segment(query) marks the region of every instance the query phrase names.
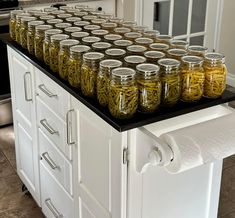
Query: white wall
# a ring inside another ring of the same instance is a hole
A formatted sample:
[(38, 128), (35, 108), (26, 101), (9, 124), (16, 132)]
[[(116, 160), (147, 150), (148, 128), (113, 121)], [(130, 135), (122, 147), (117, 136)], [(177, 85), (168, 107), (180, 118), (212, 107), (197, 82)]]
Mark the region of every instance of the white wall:
[(222, 19), (221, 27), (221, 31), (219, 45), (219, 52), (223, 53), (226, 57), (226, 63), (229, 71), (228, 82), (230, 85), (235, 86), (235, 1), (233, 0), (224, 0), (224, 5)]

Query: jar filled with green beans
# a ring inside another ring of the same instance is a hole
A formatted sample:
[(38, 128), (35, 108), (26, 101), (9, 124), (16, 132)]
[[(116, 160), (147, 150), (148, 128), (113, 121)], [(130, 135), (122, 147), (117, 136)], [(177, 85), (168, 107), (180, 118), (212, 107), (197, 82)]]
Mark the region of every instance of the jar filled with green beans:
[(64, 31), (57, 29), (50, 29), (45, 31), (45, 36), (43, 44), (43, 59), (46, 65), (50, 65), (50, 54), (49, 50), (50, 46), (50, 37), (53, 35), (60, 34)]
[(147, 31), (143, 32), (143, 36), (147, 38), (149, 38), (155, 41), (158, 35), (159, 37), (160, 33), (158, 30), (145, 30)]
[(149, 49), (150, 44), (152, 44), (154, 42), (153, 39), (151, 39), (146, 37), (143, 37), (135, 39), (135, 44), (140, 45), (146, 47), (146, 49)]
[(125, 32), (124, 37), (126, 40), (130, 40), (134, 42), (135, 40), (136, 39), (142, 37), (142, 34), (138, 32), (128, 32), (130, 33), (126, 33)]
[(64, 21), (61, 19), (49, 19), (51, 20), (47, 20), (46, 22), (48, 25), (52, 25), (54, 28), (56, 24), (61, 23)]
[(149, 45), (149, 46), (151, 50), (164, 52), (166, 55), (168, 48), (169, 50), (169, 45), (168, 44), (160, 43), (153, 43)]
[(44, 21), (39, 21), (35, 20), (37, 21), (32, 21), (28, 22), (27, 40), (27, 48), (29, 53), (33, 55), (34, 55), (35, 51), (34, 46), (35, 30), (36, 26), (41, 25), (45, 24), (44, 23)]
[(158, 35), (156, 38), (155, 42), (158, 43), (164, 43), (169, 45), (170, 47), (171, 42), (173, 39), (173, 37), (169, 35)]
[(82, 28), (84, 32), (84, 26), (90, 25), (90, 22), (88, 21), (77, 21), (79, 22), (75, 22), (74, 25), (75, 26)]
[(35, 55), (37, 59), (42, 61), (43, 59), (43, 40), (44, 42), (45, 33), (44, 32), (49, 29), (52, 29), (52, 26), (50, 25), (38, 25), (37, 27), (36, 25), (35, 32), (34, 45), (35, 51)]
[(115, 48), (118, 48), (123, 49), (127, 51), (127, 47), (128, 47), (134, 44), (133, 43), (133, 42), (129, 40), (125, 40), (121, 39), (123, 40), (117, 40), (113, 42)]
[(165, 58), (166, 54), (165, 56), (165, 53), (158, 51), (146, 51), (144, 54), (144, 56), (147, 60), (148, 63), (157, 64), (159, 59)]
[(89, 35), (89, 33), (85, 32), (73, 32), (75, 33), (71, 33), (71, 38), (74, 39), (79, 40), (81, 43), (82, 39), (82, 38), (90, 36)]
[(65, 21), (67, 23), (71, 23), (72, 25), (76, 22), (82, 21), (81, 20), (81, 18), (77, 17), (68, 17), (70, 18), (66, 18)]
[(86, 32), (91, 33), (92, 31), (101, 29), (102, 28), (98, 25), (89, 24), (91, 25), (87, 25), (83, 27), (83, 30)]
[(63, 13), (65, 14), (61, 14), (57, 15), (58, 20), (59, 19), (62, 19), (64, 21), (68, 18), (72, 17), (72, 15), (67, 13)]
[(182, 40), (172, 40), (170, 44), (170, 47), (173, 48), (182, 49), (187, 50), (189, 45), (190, 44), (186, 41)]
[(59, 67), (59, 74), (62, 79), (67, 80), (68, 76), (68, 63), (70, 55), (70, 49), (71, 47), (79, 44), (79, 41), (74, 39), (67, 39), (60, 41), (60, 49), (58, 57)]
[(192, 55), (202, 57), (204, 58), (205, 55), (208, 50), (208, 48), (203, 46), (196, 45), (192, 45), (188, 47), (188, 51), (189, 55)]
[(137, 45), (132, 45), (130, 46), (129, 46), (125, 49), (127, 49), (127, 54), (130, 55), (142, 55), (142, 56), (145, 54), (143, 53), (147, 51), (147, 48), (145, 46)]
[(100, 65), (99, 72), (97, 76), (97, 97), (99, 104), (103, 106), (107, 106), (108, 104), (108, 99), (109, 87), (111, 70), (115, 68), (120, 67), (122, 66), (122, 62), (117, 60), (111, 59), (107, 59), (102, 61), (101, 60)]
[(93, 43), (92, 46), (92, 50), (98, 52), (104, 53), (105, 51), (106, 50), (110, 48), (111, 48), (111, 44), (106, 42), (95, 42), (97, 43)]
[(131, 32), (131, 29), (129, 28), (122, 27), (118, 27), (114, 29), (114, 34), (118, 34), (124, 36), (125, 33)]
[(58, 65), (59, 65), (58, 61), (58, 57), (60, 49), (60, 41), (64, 40), (69, 38), (69, 35), (63, 34), (55, 34), (57, 35), (52, 35), (50, 38), (50, 45), (49, 49), (50, 59), (50, 68), (54, 73), (58, 73), (59, 70)]
[(22, 14), (23, 12), (23, 10), (12, 10), (10, 13), (9, 28), (10, 37), (14, 40), (16, 40), (16, 30), (15, 32), (16, 26), (16, 15), (18, 14)]
[(137, 26), (139, 25), (132, 27), (132, 29), (134, 32), (138, 32), (142, 34), (143, 34), (148, 30), (148, 26)]
[(121, 119), (128, 119), (132, 117), (136, 113), (138, 105), (138, 89), (135, 78), (136, 74), (135, 70), (130, 68), (125, 68), (121, 67), (123, 68), (117, 68), (112, 70), (111, 74), (111, 78), (109, 90), (109, 94), (108, 107), (111, 114), (114, 118)]
[(182, 60), (180, 59), (188, 54), (188, 51), (183, 49), (170, 49), (167, 51), (167, 55), (169, 59), (170, 58), (176, 59), (180, 61)]
[(65, 29), (72, 26), (72, 24), (70, 23), (66, 23), (62, 22), (64, 23), (59, 23), (55, 24), (55, 28), (58, 29), (60, 29), (64, 31)]
[(128, 28), (132, 29), (133, 27), (137, 25), (136, 21), (124, 21), (123, 20), (122, 25), (124, 28)]
[(110, 33), (114, 33), (114, 29), (118, 27), (119, 26), (115, 23), (107, 22), (106, 23), (102, 23), (101, 26), (101, 28), (110, 32)]
[(139, 97), (138, 110), (145, 113), (152, 113), (156, 111), (160, 105), (161, 101), (161, 91), (162, 89), (160, 75), (159, 70), (159, 66), (158, 66), (154, 64), (144, 63), (145, 64), (140, 64), (136, 66), (137, 72), (137, 82), (139, 94)]
[(75, 45), (70, 48), (70, 57), (68, 63), (68, 81), (71, 86), (79, 89), (81, 86), (81, 74), (82, 58), (83, 54), (90, 51), (92, 49), (88, 46), (82, 45)]
[(104, 41), (108, 42), (112, 44), (114, 44), (114, 41), (119, 40), (121, 40), (123, 37), (121, 35), (115, 34), (106, 34), (108, 35), (104, 35)]
[(158, 63), (160, 67), (162, 86), (161, 105), (165, 107), (170, 107), (176, 104), (180, 98), (181, 94), (181, 78), (179, 70), (180, 62), (180, 61), (173, 59), (166, 58), (164, 59), (159, 59)]
[(91, 47), (93, 43), (100, 42), (101, 40), (101, 38), (97, 37), (90, 36), (82, 38), (82, 42), (83, 44)]
[(139, 64), (145, 63), (146, 62), (146, 58), (142, 56), (136, 55), (129, 55), (131, 56), (126, 56), (124, 59), (124, 65), (127, 67), (131, 68), (136, 69), (136, 66)]
[(123, 26), (122, 25), (123, 19), (118, 17), (111, 17), (113, 18), (109, 18), (109, 22), (116, 23), (118, 26), (119, 27)]
[(105, 52), (105, 54), (108, 60), (109, 59), (115, 59), (123, 62), (124, 60), (125, 54), (126, 56), (126, 51), (124, 49), (112, 48), (111, 49), (107, 49)]
[(21, 22), (21, 18), (24, 17), (28, 17), (32, 16), (28, 13), (19, 13), (21, 14), (16, 14), (16, 18), (15, 33), (15, 38), (17, 43), (20, 44), (20, 34)]
[(64, 33), (70, 35), (71, 37), (71, 34), (75, 32), (79, 32), (83, 30), (79, 27), (71, 26), (72, 27), (68, 27), (64, 29)]
[(97, 75), (99, 71), (99, 65), (100, 61), (104, 58), (104, 54), (97, 52), (89, 52), (83, 55), (83, 61), (81, 73), (81, 90), (84, 95), (91, 98), (96, 98), (97, 77)]
[(55, 19), (55, 16), (53, 15), (46, 15), (42, 16), (38, 19), (43, 21), (46, 22), (47, 22), (47, 20)]

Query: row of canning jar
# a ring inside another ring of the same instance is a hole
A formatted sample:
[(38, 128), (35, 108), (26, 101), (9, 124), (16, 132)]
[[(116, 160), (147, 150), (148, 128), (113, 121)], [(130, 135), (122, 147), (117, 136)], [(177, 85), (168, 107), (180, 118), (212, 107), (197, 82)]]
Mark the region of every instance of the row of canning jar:
[[(218, 54), (208, 54), (208, 65), (205, 60), (204, 69), (211, 72), (207, 78), (202, 71), (202, 60), (196, 60), (198, 57), (187, 57), (184, 62), (189, 64), (189, 70), (181, 68), (183, 82), (181, 85), (181, 79), (177, 69), (171, 68), (172, 62), (176, 64), (176, 60), (168, 60), (170, 66), (166, 67), (166, 71), (171, 70), (165, 75), (166, 80), (163, 85), (161, 81), (161, 86), (157, 85), (158, 93), (164, 93), (159, 99), (157, 95), (151, 95), (150, 90), (146, 87), (143, 92), (145, 97), (139, 94), (139, 110), (143, 112), (152, 112), (156, 110), (160, 103), (164, 106), (171, 106), (175, 104), (181, 96), (181, 99), (185, 101), (198, 101), (202, 96), (205, 80), (207, 84), (204, 95), (211, 98), (219, 97), (223, 92), (225, 85), (226, 69), (224, 66), (224, 58)], [(96, 66), (96, 70), (86, 73), (86, 67), (80, 72), (82, 52), (88, 52), (90, 48), (86, 46), (73, 46), (73, 50), (69, 49), (73, 44), (78, 44), (77, 40), (65, 40), (69, 38), (69, 35), (61, 34), (62, 30), (48, 29), (53, 27), (49, 25), (41, 25), (43, 21), (30, 21), (31, 18), (27, 18), (28, 14), (21, 17), (21, 24), (28, 20), (29, 27), (34, 27), (27, 30), (34, 29), (33, 42), (28, 48), (33, 48), (37, 58), (41, 60), (44, 58), (45, 63), (50, 64), (51, 68), (54, 72), (59, 72), (62, 79), (68, 79), (71, 85), (77, 87), (82, 87), (82, 91), (84, 95), (92, 97), (96, 96), (96, 76), (93, 75), (92, 72), (96, 75), (99, 67)], [(167, 52), (167, 57), (172, 57), (178, 59), (187, 54), (187, 51), (180, 49), (169, 49), (169, 45), (160, 43), (152, 43), (153, 41), (143, 38), (136, 38), (141, 33), (131, 32), (121, 33), (126, 40), (120, 40), (121, 35), (107, 34), (107, 29), (111, 24), (107, 22), (106, 30), (93, 29), (95, 25), (86, 25), (88, 21), (80, 21), (80, 27), (89, 32), (79, 32), (71, 33), (79, 27), (69, 27), (62, 22), (60, 27), (67, 33), (76, 38), (82, 39), (82, 43), (89, 45), (96, 51), (101, 51), (106, 54), (106, 58), (116, 58), (123, 60), (125, 53), (132, 54), (144, 55), (146, 58), (139, 56), (131, 56), (125, 57), (125, 65), (135, 69), (136, 64), (145, 62), (147, 58), (147, 62), (157, 63), (157, 59), (165, 57), (165, 54), (159, 51)], [(123, 104), (122, 109), (117, 110), (124, 111), (122, 115), (115, 115), (111, 105), (109, 106), (111, 114), (118, 118), (126, 118), (133, 114), (133, 109), (137, 107), (132, 107), (124, 102), (122, 96), (121, 100)], [(93, 43), (101, 40), (97, 37), (86, 38), (87, 34), (92, 34), (97, 32), (97, 35), (104, 33), (102, 38), (109, 42), (113, 42), (114, 46), (118, 48), (126, 48), (126, 51), (121, 49), (112, 49), (104, 50), (110, 47), (108, 43)], [(199, 46), (191, 46), (189, 49), (190, 54), (202, 55), (207, 50)], [(169, 43), (171, 47), (186, 48), (187, 42), (174, 40)], [(98, 78), (97, 87), (97, 96), (101, 106), (106, 104), (101, 102), (103, 98), (98, 89), (100, 83)], [(74, 59), (80, 59), (77, 69), (74, 71), (75, 67), (73, 63)], [(54, 21), (59, 19), (51, 19), (49, 16), (39, 17), (43, 20)], [(89, 65), (89, 57), (88, 60), (84, 60), (84, 66)], [(154, 80), (150, 75), (149, 79), (145, 78), (146, 82)], [(166, 36), (162, 36), (162, 39), (165, 38), (165, 43), (170, 39)], [(145, 31), (145, 33), (155, 33), (156, 37), (156, 31)], [(140, 45), (131, 45), (136, 40)], [(27, 32), (26, 42), (30, 42)], [(125, 32), (127, 28), (118, 28)], [(91, 78), (89, 85), (86, 78)], [(148, 46), (152, 51), (146, 51)], [(162, 75), (160, 80), (165, 80)], [(159, 87), (164, 90), (159, 92)], [(38, 34), (40, 40), (36, 39)], [(89, 26), (91, 27), (86, 29), (83, 28)], [(118, 39), (116, 42), (112, 39)], [(108, 96), (106, 89), (106, 97)], [(83, 71), (84, 76), (81, 75)]]

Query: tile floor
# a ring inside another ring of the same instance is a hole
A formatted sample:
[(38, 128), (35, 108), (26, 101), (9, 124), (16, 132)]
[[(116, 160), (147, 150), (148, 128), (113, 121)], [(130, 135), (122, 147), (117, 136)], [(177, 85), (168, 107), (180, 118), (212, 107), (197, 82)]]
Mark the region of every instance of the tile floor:
[[(37, 206), (32, 197), (24, 194), (21, 191), (22, 184), (16, 173), (16, 164), (14, 148), (14, 136), (12, 127), (6, 127), (1, 129), (0, 130), (0, 218), (44, 218), (40, 208)], [(221, 187), (220, 202), (219, 209), (219, 218), (235, 218), (235, 155), (224, 160), (224, 166), (222, 182)]]

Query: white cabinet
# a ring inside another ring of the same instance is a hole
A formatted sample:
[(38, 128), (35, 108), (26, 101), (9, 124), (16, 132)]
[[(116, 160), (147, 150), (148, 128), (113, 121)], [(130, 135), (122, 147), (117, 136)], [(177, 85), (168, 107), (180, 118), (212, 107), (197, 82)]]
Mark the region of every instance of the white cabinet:
[(24, 58), (20, 55), (8, 47), (8, 54), (9, 66), (11, 85), (11, 89), (13, 108), (14, 124), (14, 128), (16, 144), (16, 149), (17, 171), (19, 176), (30, 192), (40, 206), (39, 176), (38, 161), (38, 151), (36, 132), (36, 123), (34, 85), (34, 69), (32, 65)]

